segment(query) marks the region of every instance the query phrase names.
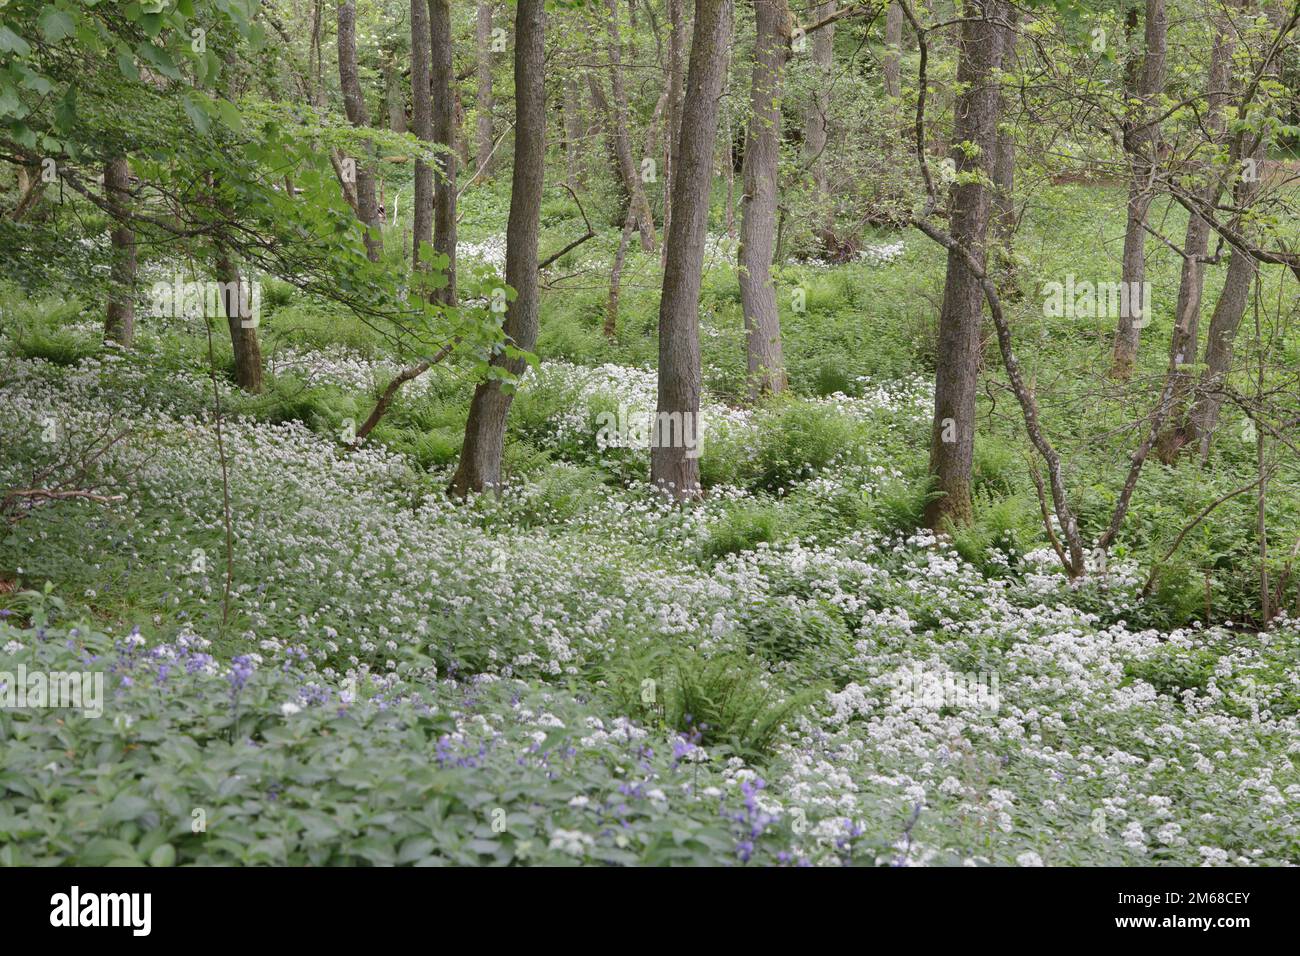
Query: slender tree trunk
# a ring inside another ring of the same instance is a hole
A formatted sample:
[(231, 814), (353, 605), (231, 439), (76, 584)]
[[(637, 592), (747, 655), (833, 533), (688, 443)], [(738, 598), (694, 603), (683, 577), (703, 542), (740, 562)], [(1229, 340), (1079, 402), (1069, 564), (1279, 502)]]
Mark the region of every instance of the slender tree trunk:
[(15, 206), (10, 215), (11, 220), (15, 222), (22, 221), (37, 205), (44, 191), (45, 183), (40, 174), (40, 166), (26, 166), (18, 165), (17, 172), (19, 197)]
[(1186, 441), (1197, 444), (1202, 463), (1208, 462), (1212, 438), (1223, 404), (1222, 391), (1232, 366), (1235, 338), (1243, 317), (1258, 267), (1254, 258), (1236, 249), (1231, 249), (1225, 281), (1210, 322), (1204, 359), (1205, 365), (1197, 387), (1197, 397), (1188, 416)]
[(584, 179), (584, 169), (581, 156), (584, 142), (584, 130), (580, 108), (580, 87), (577, 77), (574, 73), (567, 73), (563, 80), (563, 102), (565, 141), (566, 178), (570, 186), (577, 187)]
[(476, 179), (486, 178), (490, 174), (494, 142), (493, 119), (494, 97), (493, 91), (491, 42), (492, 36), (493, 3), (488, 0), (479, 0), (476, 15), (476, 158)]
[(115, 216), (110, 233), (110, 240), (113, 257), (110, 274), (111, 285), (108, 298), (105, 326), (105, 339), (127, 347), (132, 346), (134, 331), (134, 289), (136, 278), (136, 248), (134, 231), (129, 227), (126, 213), (130, 203), (129, 186), (130, 169), (125, 155), (111, 159), (105, 166), (104, 177), (105, 196)]
[[(1125, 148), (1130, 160), (1130, 178), (1122, 271), (1122, 280), (1131, 304), (1146, 301), (1141, 292), (1145, 279), (1145, 226), (1154, 191), (1154, 178), (1158, 169), (1159, 125), (1153, 106), (1165, 83), (1167, 24), (1166, 0), (1146, 0), (1146, 15), (1143, 65), (1137, 93), (1141, 103), (1137, 117), (1125, 128)], [(1139, 314), (1140, 306), (1121, 310), (1114, 341), (1111, 376), (1124, 381), (1132, 375), (1136, 362), (1140, 329), (1151, 317)]]
[[(971, 485), (983, 296), (982, 284), (963, 256), (950, 249), (940, 322), (934, 412), (929, 469), (940, 496), (926, 506), (926, 522), (935, 531), (972, 521)], [(1000, 28), (990, 21), (1000, 12), (996, 0), (975, 0), (966, 10), (967, 19), (961, 26), (957, 79), (962, 91), (956, 101), (952, 152), (958, 174), (978, 172), (980, 179), (952, 186), (951, 233), (956, 242), (971, 251), (982, 270), (985, 262), (985, 244), (992, 196), (983, 182), (992, 177), (996, 145), (999, 93), (994, 77), (1001, 60)], [(975, 155), (959, 146), (967, 141), (980, 147)]]
[[(1004, 248), (1004, 264), (1009, 266), (1012, 261), (1010, 246), (1016, 223), (1014, 196), (1016, 153), (1015, 133), (1004, 123), (999, 121), (993, 180), (995, 188), (993, 224), (996, 239)], [(1003, 10), (1010, 26), (1000, 29), (1000, 39), (1003, 70), (1010, 68), (1015, 59), (1016, 25), (1018, 21), (1018, 10), (1008, 5)], [(1000, 96), (999, 112), (1003, 117), (1006, 113), (1006, 98)]]
[(458, 164), (458, 169), (472, 169), (472, 162), (469, 138), (466, 133), (467, 117), (459, 85), (452, 76), (452, 92), (454, 103), (454, 134)]
[(222, 286), (222, 302), (231, 336), (235, 367), (235, 381), (238, 387), (250, 393), (257, 394), (263, 390), (263, 364), (257, 330), (257, 316), (250, 314), (250, 289), (244, 285), (240, 269), (230, 250), (222, 246), (217, 249), (215, 260), (217, 278)]
[(779, 319), (771, 270), (775, 239), (781, 129), (781, 101), (784, 69), (789, 55), (792, 20), (786, 0), (758, 0), (754, 4), (756, 26), (755, 55), (751, 91), (751, 108), (742, 167), (741, 235), (738, 253), (739, 281), (745, 326), (749, 397), (753, 400), (764, 394), (781, 392), (786, 386)]
[[(538, 328), (538, 238), (544, 170), (546, 117), (544, 74), (544, 0), (517, 0), (514, 60), (516, 99), (515, 149), (510, 213), (507, 227), (506, 282), (516, 291), (516, 299), (507, 306), (504, 331), (508, 343), (527, 352), (535, 346)], [(478, 384), (472, 401), (461, 456), (448, 492), (458, 497), (500, 485), (506, 420), (514, 393), (503, 391), (499, 380), (491, 379)], [(492, 357), (492, 364), (516, 376), (525, 372), (526, 360), (500, 353)]]
[[(337, 6), (337, 38), (339, 75), (345, 110), (349, 122), (356, 128), (367, 128), (370, 124), (368, 111), (359, 81), (355, 37), (356, 10), (354, 0), (344, 0)], [(382, 253), (382, 219), (378, 213), (373, 162), (373, 156), (354, 159), (356, 213), (365, 228), (365, 243), (368, 259), (378, 261)]]
[[(431, 93), (432, 71), (431, 36), (428, 0), (411, 0), (412, 63), (411, 68), (412, 96), (412, 129), (417, 138), (427, 142), (433, 141), (433, 110)], [(432, 240), (434, 189), (432, 169), (423, 160), (417, 160), (414, 169), (413, 226), (412, 256), (413, 269), (422, 271), (420, 251), (421, 244)]]
[(719, 101), (724, 81), (732, 24), (733, 0), (697, 0), (672, 200), (674, 213), (660, 303), (659, 331), (658, 399), (651, 460), (651, 481), (664, 492), (678, 499), (699, 495), (698, 443), (701, 372), (698, 312), (710, 186), (713, 175)]
[(633, 155), (629, 115), (629, 102), (624, 81), (619, 23), (618, 0), (608, 0), (608, 46), (611, 66), (610, 71), (613, 112), (610, 122), (622, 176), (633, 209), (636, 213), (643, 251), (650, 252), (655, 248), (655, 225), (638, 166)]
[(882, 66), (884, 90), (887, 96), (894, 100), (901, 98), (901, 50), (904, 19), (902, 7), (898, 2), (892, 2), (888, 5), (885, 27), (885, 41), (886, 49)]
[(452, 52), (450, 0), (428, 0), (430, 17), (433, 105), (433, 140), (444, 147), (435, 163), (434, 202), (434, 247), (436, 252), (447, 257), (446, 284), (434, 294), (436, 300), (448, 305), (456, 304), (456, 256), (457, 234), (456, 207), (457, 155), (455, 151), (457, 125), (455, 120), (454, 75)]
[(629, 214), (623, 227), (611, 272), (610, 290), (606, 310), (606, 317), (603, 331), (608, 338), (613, 339), (616, 334), (621, 292), (621, 280), (628, 246), (632, 232), (635, 231), (635, 217)]
[(397, 68), (396, 60), (385, 60), (384, 69), (385, 91), (385, 102), (388, 118), (388, 127), (392, 132), (401, 133), (407, 132), (405, 93), (401, 84), (401, 75)]
[[(731, 238), (736, 238), (735, 167), (735, 127), (730, 96), (725, 96), (721, 105), (723, 144), (721, 154), (723, 178), (726, 186), (724, 218), (727, 235)], [(733, 38), (728, 36), (727, 56), (723, 68), (723, 91), (727, 90), (733, 56)]]
[[(814, 69), (814, 92), (804, 120), (804, 154), (813, 178), (813, 216), (820, 224), (818, 229), (825, 245), (827, 239), (833, 239), (834, 211), (830, 206), (831, 198), (827, 185), (827, 163), (825, 152), (828, 143), (829, 113), (831, 106), (830, 86), (832, 75), (835, 26), (832, 24), (821, 28), (812, 34), (812, 61)], [(828, 0), (813, 8), (813, 21), (819, 21), (835, 12), (837, 0)], [(755, 3), (756, 9), (763, 4)], [(746, 151), (746, 163), (748, 156), (748, 145)]]
[[(666, 88), (667, 92), (667, 122), (663, 153), (663, 228), (665, 237), (670, 233), (672, 212), (672, 183), (675, 167), (675, 153), (680, 130), (682, 103), (684, 50), (686, 41), (685, 19), (683, 9), (683, 0), (667, 0), (667, 13), (669, 24)], [(666, 264), (667, 250), (666, 244), (661, 251), (661, 266)]]
[[(1198, 350), (1201, 305), (1210, 233), (1209, 223), (1201, 216), (1189, 212), (1183, 248), (1183, 258), (1174, 327), (1171, 338), (1170, 351), (1173, 400), (1168, 427), (1161, 435), (1157, 445), (1157, 455), (1164, 464), (1173, 464), (1189, 437), (1186, 415), (1188, 402), (1194, 385), (1191, 367), (1195, 364)], [(1214, 38), (1207, 81), (1210, 93), (1203, 125), (1215, 144), (1221, 138), (1224, 128), (1224, 111), (1234, 44), (1223, 23)], [(1198, 191), (1208, 207), (1216, 206), (1220, 197), (1222, 181), (1218, 171), (1204, 163), (1201, 168), (1208, 183)]]

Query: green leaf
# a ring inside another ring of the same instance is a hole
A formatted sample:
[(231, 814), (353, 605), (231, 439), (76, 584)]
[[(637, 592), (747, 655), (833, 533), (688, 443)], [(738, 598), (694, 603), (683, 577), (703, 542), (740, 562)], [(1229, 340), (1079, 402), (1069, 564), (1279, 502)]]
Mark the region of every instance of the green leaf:
[(178, 81), (181, 75), (169, 53), (165, 50), (151, 43), (143, 42), (137, 48), (137, 53), (141, 58), (149, 63), (165, 76)]
[(100, 821), (101, 827), (134, 819), (149, 810), (151, 806), (149, 801), (141, 797), (127, 793), (122, 793), (113, 799), (101, 814)]
[(210, 130), (210, 120), (205, 105), (197, 101), (195, 97), (188, 94), (181, 97), (182, 106), (186, 114), (200, 134), (207, 135)]
[(42, 96), (50, 92), (52, 85), (44, 76), (19, 64), (15, 64), (15, 69), (21, 72), (23, 76), (21, 84), (23, 87), (31, 90)]
[(47, 5), (38, 18), (38, 24), (41, 32), (46, 41), (50, 43), (56, 43), (76, 32), (73, 18), (66, 11)]
[(215, 102), (215, 106), (221, 121), (231, 130), (237, 132), (241, 131), (243, 127), (243, 121), (242, 116), (238, 108), (228, 100), (220, 99)]
[(120, 50), (117, 55), (117, 59), (119, 70), (123, 77), (134, 82), (138, 82), (140, 78), (139, 72), (134, 58), (128, 50)]
[(174, 865), (176, 860), (176, 852), (174, 847), (168, 843), (163, 843), (156, 848), (150, 855), (148, 859), (149, 865), (155, 867), (169, 867)]
[(75, 88), (70, 87), (64, 96), (55, 107), (54, 114), (56, 127), (62, 131), (71, 130), (77, 123), (76, 94)]
[(30, 54), (32, 48), (26, 41), (7, 26), (0, 25), (0, 53), (12, 52), (24, 57)]
[(0, 116), (15, 115), (21, 115), (22, 104), (16, 93), (15, 88), (7, 84), (0, 87)]

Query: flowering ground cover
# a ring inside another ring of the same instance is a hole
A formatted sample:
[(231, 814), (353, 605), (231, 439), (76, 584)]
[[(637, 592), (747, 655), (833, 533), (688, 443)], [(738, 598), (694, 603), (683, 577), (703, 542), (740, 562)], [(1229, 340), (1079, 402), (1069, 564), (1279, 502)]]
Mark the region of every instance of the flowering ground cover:
[[(704, 400), (704, 501), (670, 507), (644, 486), (644, 447), (600, 439), (597, 416), (652, 403), (654, 375), (635, 366), (547, 361), (523, 379), (512, 424), (511, 487), (460, 505), (444, 496), (448, 461), (405, 442), (403, 428), (436, 420), (464, 383), (454, 370), (436, 369), (402, 395), (385, 440), (351, 448), (338, 429), (399, 366), (343, 346), (281, 350), (277, 377), (316, 402), (297, 414), (216, 381), (222, 416), (218, 441), (211, 376), (172, 354), (160, 333), (142, 359), (102, 352), (56, 363), (11, 349), (0, 376), (1, 483), (12, 486), (72, 445), (122, 431), (93, 469), (124, 496), (108, 505), (76, 500), (34, 507), (5, 532), (3, 565), (15, 581), (0, 613), (0, 685), (26, 672), (97, 671), (106, 676), (101, 718), (64, 710), (0, 710), (0, 863), (295, 863), (1152, 864), (1281, 864), (1300, 853), (1299, 629), (1285, 613), (1263, 632), (1188, 621), (1174, 626), (1139, 595), (1144, 569), (1123, 557), (1079, 586), (1068, 583), (1030, 520), (990, 518), (964, 538), (938, 539), (917, 529), (913, 465), (931, 399), (924, 378), (855, 376), (843, 390), (742, 410), (715, 393)], [(991, 496), (1001, 480), (994, 461), (983, 478)]]

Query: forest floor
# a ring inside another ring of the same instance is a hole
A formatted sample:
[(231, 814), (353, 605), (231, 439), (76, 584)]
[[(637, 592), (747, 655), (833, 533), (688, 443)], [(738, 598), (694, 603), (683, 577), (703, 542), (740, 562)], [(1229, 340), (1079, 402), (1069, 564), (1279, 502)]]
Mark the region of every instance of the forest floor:
[[(135, 353), (102, 348), (95, 306), (4, 292), (0, 347), (0, 487), (18, 487), (70, 448), (122, 434), (93, 466), (123, 500), (45, 503), (0, 534), (0, 674), (100, 671), (108, 679), (100, 718), (53, 710), (0, 711), (0, 862), (360, 863), (1275, 864), (1300, 861), (1300, 613), (1243, 628), (1252, 597), (1253, 502), (1235, 499), (1160, 569), (1150, 598), (1139, 595), (1153, 563), (1201, 508), (1251, 474), (1253, 447), (1230, 415), (1210, 467), (1150, 465), (1110, 565), (1081, 584), (1068, 583), (1047, 544), (1025, 464), (1023, 430), (990, 351), (976, 462), (977, 523), (941, 541), (920, 529), (941, 256), (918, 234), (879, 234), (852, 265), (792, 264), (777, 270), (793, 395), (752, 409), (743, 406), (744, 348), (729, 240), (714, 233), (701, 310), (705, 378), (702, 503), (670, 508), (646, 486), (646, 449), (611, 444), (596, 420), (635, 424), (653, 406), (657, 257), (632, 254), (616, 339), (600, 334), (615, 229), (606, 229), (547, 273), (539, 369), (527, 373), (511, 410), (506, 492), (458, 505), (444, 495), (473, 383), (466, 371), (440, 366), (408, 385), (369, 443), (354, 449), (341, 440), (404, 361), (355, 319), (268, 283), (263, 325), (270, 388), (248, 397), (211, 372), (206, 341), (179, 323), (142, 315)], [(1094, 371), (1110, 346), (1104, 322), (1043, 318), (1037, 283), (1109, 276), (1122, 226), (1102, 189), (1061, 186), (1031, 210), (1021, 242), (1016, 326), (1085, 527), (1095, 535), (1128, 466), (1115, 438), (1141, 389), (1162, 371), (1178, 262), (1169, 250), (1152, 249), (1157, 313), (1131, 391), (1118, 392)], [(492, 264), (502, 251), (499, 207), (467, 207), (462, 255)], [(1300, 529), (1300, 475), (1277, 475), (1273, 531), (1288, 543)], [(581, 220), (560, 199), (544, 210), (543, 255), (582, 232)]]

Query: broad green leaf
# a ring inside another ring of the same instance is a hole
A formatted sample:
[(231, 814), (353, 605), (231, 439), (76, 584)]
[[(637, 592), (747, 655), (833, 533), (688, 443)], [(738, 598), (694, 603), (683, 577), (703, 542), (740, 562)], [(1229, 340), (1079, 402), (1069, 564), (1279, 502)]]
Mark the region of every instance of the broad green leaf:
[(43, 37), (50, 43), (56, 43), (69, 36), (75, 32), (75, 23), (71, 15), (65, 11), (53, 6), (47, 6), (39, 16), (38, 23)]

